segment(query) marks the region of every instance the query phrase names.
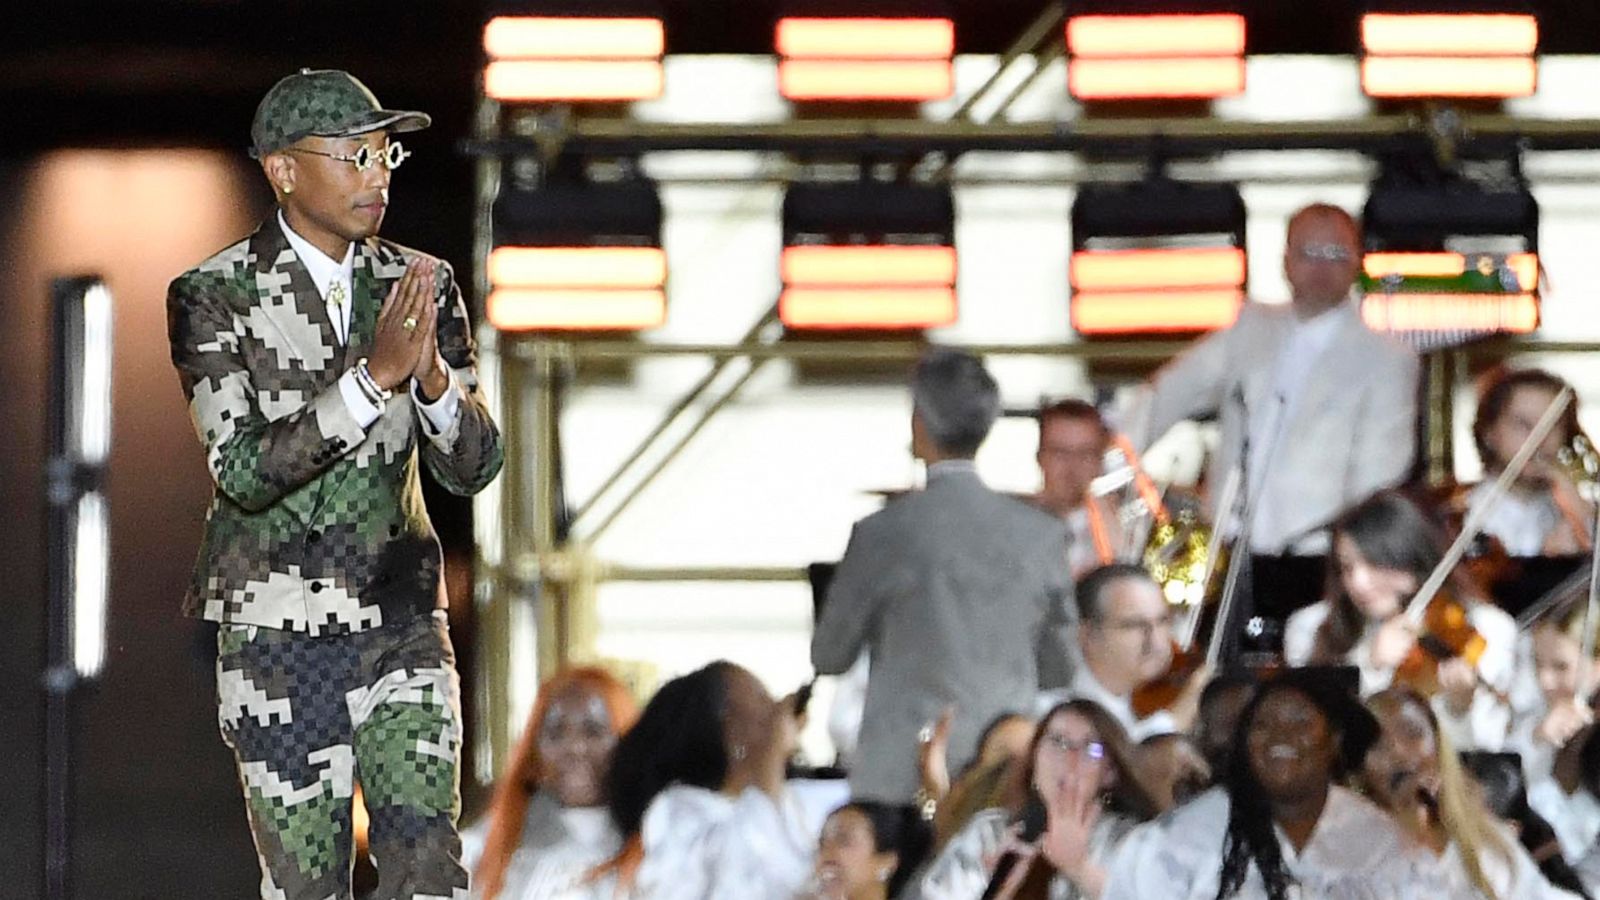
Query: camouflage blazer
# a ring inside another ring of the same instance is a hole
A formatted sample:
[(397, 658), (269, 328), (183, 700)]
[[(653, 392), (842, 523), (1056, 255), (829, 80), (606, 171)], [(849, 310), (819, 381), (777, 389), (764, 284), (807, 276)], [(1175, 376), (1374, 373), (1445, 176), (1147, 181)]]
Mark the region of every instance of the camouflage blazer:
[(414, 251), (375, 237), (355, 246), (349, 343), (340, 347), (326, 305), (273, 216), (252, 234), (172, 281), (167, 303), (171, 352), (215, 486), (197, 564), (184, 603), (184, 613), (219, 622), (249, 624), (321, 635), (357, 631), (431, 612), (444, 604), (441, 549), (424, 507), (417, 468), (419, 456), (446, 490), (467, 496), (485, 487), (503, 465), (500, 438), (477, 385), (474, 345), (464, 304), (448, 265), (438, 267), (438, 347), (461, 394), (455, 424), (444, 434), (428, 435), (412, 400), (398, 388), (379, 418), (365, 430), (351, 414), (339, 389), (339, 377), (369, 353), (378, 310)]

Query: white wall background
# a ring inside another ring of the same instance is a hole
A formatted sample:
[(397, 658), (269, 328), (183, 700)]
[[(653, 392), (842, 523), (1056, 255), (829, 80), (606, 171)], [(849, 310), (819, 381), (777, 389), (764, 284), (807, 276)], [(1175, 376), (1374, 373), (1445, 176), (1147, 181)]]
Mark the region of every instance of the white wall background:
[[(773, 360), (606, 533), (595, 546), (602, 559), (627, 565), (799, 565), (840, 556), (852, 522), (880, 506), (873, 489), (909, 486), (920, 477), (908, 455), (908, 402), (902, 387), (881, 381), (848, 387), (797, 383), (787, 363)], [(1070, 156), (973, 154), (957, 167), (960, 322), (930, 336), (950, 343), (1043, 343), (1071, 340), (1065, 293), (1072, 186), (1087, 170)], [(647, 158), (646, 171), (662, 181), (670, 271), (669, 323), (642, 339), (663, 342), (733, 342), (772, 304), (778, 289), (780, 187), (750, 179), (776, 163), (749, 153), (672, 153)], [(809, 677), (810, 596), (804, 583), (712, 584), (611, 583), (600, 590), (601, 654), (653, 662), (663, 679), (721, 657), (753, 669), (778, 694)], [(1249, 209), (1250, 283), (1255, 298), (1280, 303), (1288, 297), (1281, 273), (1284, 219), (1305, 202), (1331, 201), (1359, 213), (1373, 169), (1359, 154), (1321, 152), (1241, 153), (1177, 167), (1175, 174), (1240, 180)], [(1542, 206), (1541, 255), (1550, 274), (1542, 337), (1565, 339), (1600, 338), (1592, 286), (1600, 226), (1600, 153), (1531, 156), (1527, 168)], [(662, 357), (638, 362), (630, 381), (580, 385), (569, 398), (563, 425), (569, 498), (581, 504), (660, 417), (711, 365), (706, 359)], [(637, 118), (654, 121), (778, 122), (787, 116), (770, 58), (694, 57), (669, 59), (666, 96), (635, 108)], [(1354, 118), (1367, 114), (1353, 59), (1281, 57), (1251, 59), (1246, 96), (1215, 105), (1218, 117), (1247, 120)], [(1600, 117), (1600, 58), (1545, 59), (1539, 96), (1508, 105), (1511, 113), (1537, 117)], [(1086, 396), (1090, 386), (1077, 363), (1024, 357), (990, 359), (1008, 407), (1033, 406), (1041, 397)], [(1003, 420), (979, 457), (980, 471), (997, 488), (1029, 491), (1036, 485), (1031, 422)], [(1007, 117), (1020, 122), (1073, 116), (1059, 61), (1022, 95)], [(1600, 369), (1590, 359), (1537, 359), (1575, 382), (1581, 394), (1600, 399)], [(969, 96), (997, 64), (989, 56), (957, 60), (957, 99)], [(830, 755), (820, 725), (830, 690), (821, 686), (806, 747), (818, 761)], [(1477, 474), (1464, 414), (1458, 424), (1461, 476)], [(959, 101), (929, 104), (925, 116), (943, 120)], [(1472, 400), (1465, 390), (1457, 408), (1470, 411)], [(977, 109), (980, 122), (992, 115), (990, 103)]]

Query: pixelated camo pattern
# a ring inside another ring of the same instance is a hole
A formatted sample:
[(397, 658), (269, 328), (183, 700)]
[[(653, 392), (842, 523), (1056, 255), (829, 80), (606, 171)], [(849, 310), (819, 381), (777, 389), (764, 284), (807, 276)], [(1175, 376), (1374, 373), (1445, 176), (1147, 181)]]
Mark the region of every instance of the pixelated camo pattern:
[(340, 70), (308, 70), (283, 78), (269, 90), (258, 107), (252, 126), (253, 148), (257, 156), (282, 148), (307, 135), (339, 136), (362, 133), (382, 126), (399, 133), (428, 127), (431, 118), (422, 113), (383, 110), (376, 97), (359, 80)]
[(212, 620), (319, 634), (347, 633), (407, 619), (442, 604), (440, 549), (423, 505), (417, 468), (419, 457), (445, 489), (465, 496), (484, 488), (502, 466), (502, 446), (475, 376), (475, 348), (464, 304), (448, 265), (438, 267), (438, 346), (462, 394), (457, 423), (436, 441), (423, 437), (415, 406), (399, 391), (365, 432), (348, 411), (338, 386), (340, 376), (369, 354), (377, 313), (408, 259), (420, 253), (374, 238), (356, 246), (350, 341), (341, 347), (320, 295), (273, 217), (253, 234), (176, 279), (168, 291), (170, 349), (215, 485), (196, 571), (184, 603), (184, 612)]
[(461, 733), (459, 687), (448, 636), (441, 618), (424, 616), (402, 623), (352, 634), (321, 638), (247, 625), (223, 625), (219, 632), (217, 674), (219, 728), (235, 755), (263, 875), (261, 893), (270, 900), (318, 900), (349, 897), (354, 789), (359, 782), (370, 817), (369, 848), (380, 878), (377, 898), (466, 898), (467, 880), (454, 823), (459, 811), (458, 764)]

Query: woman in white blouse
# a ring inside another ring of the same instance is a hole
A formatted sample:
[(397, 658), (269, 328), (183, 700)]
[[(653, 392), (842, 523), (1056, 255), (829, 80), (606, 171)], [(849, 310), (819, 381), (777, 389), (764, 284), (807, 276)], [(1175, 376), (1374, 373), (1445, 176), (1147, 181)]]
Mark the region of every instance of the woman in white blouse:
[[(943, 847), (921, 882), (919, 900), (976, 900), (995, 874), (997, 861), (1005, 852), (1018, 853), (1022, 861), (1013, 868), (1002, 897), (1065, 900), (1100, 897), (1105, 882), (1105, 867), (1120, 840), (1137, 824), (1156, 814), (1156, 805), (1134, 761), (1134, 751), (1117, 720), (1092, 701), (1074, 700), (1057, 705), (1042, 720), (1019, 767), (1008, 805), (979, 812)], [(1015, 838), (1017, 824), (1029, 804), (1045, 809), (1046, 829), (1036, 846), (1022, 846)]]
[[(1401, 663), (1418, 648), (1418, 629), (1402, 612), (1444, 555), (1444, 541), (1440, 532), (1413, 501), (1397, 491), (1382, 491), (1348, 511), (1334, 524), (1328, 596), (1290, 616), (1285, 626), (1284, 655), (1287, 664), (1356, 665), (1360, 671), (1363, 697), (1390, 686)], [(1478, 599), (1475, 588), (1461, 574), (1446, 583), (1466, 608), (1466, 621), (1482, 636), (1485, 645), (1475, 665), (1458, 656), (1437, 663), (1439, 692), (1431, 699), (1444, 729), (1459, 748), (1497, 750), (1503, 745), (1512, 713), (1503, 698), (1514, 673), (1517, 629), (1513, 620), (1499, 608)]]
[(1520, 754), (1527, 783), (1531, 786), (1551, 777), (1554, 754), (1595, 719), (1589, 699), (1600, 684), (1600, 668), (1592, 659), (1587, 665), (1583, 660), (1583, 630), (1585, 626), (1586, 610), (1584, 604), (1577, 604), (1560, 615), (1541, 620), (1532, 627), (1530, 662), (1533, 680), (1538, 686), (1537, 700), (1518, 713), (1513, 720), (1508, 748)]
[[(1568, 406), (1559, 422), (1501, 500), (1487, 513), (1484, 532), (1497, 538), (1511, 556), (1555, 556), (1588, 552), (1594, 511), (1558, 460), (1558, 452), (1581, 433), (1574, 403)], [(1467, 495), (1468, 510), (1473, 511), (1486, 502), (1491, 484), (1522, 445), (1551, 402), (1568, 384), (1557, 376), (1539, 369), (1507, 370), (1491, 380), (1481, 397), (1471, 432), (1487, 477)]]
[(1406, 689), (1386, 689), (1368, 700), (1368, 706), (1381, 723), (1381, 737), (1365, 759), (1361, 780), (1369, 796), (1389, 811), (1406, 831), (1438, 859), (1435, 883), (1444, 885), (1446, 896), (1506, 900), (1535, 900), (1572, 896), (1551, 886), (1508, 827), (1494, 818), (1485, 806), (1475, 783), (1464, 773), (1448, 738), (1440, 732), (1432, 707), (1422, 697)]
[(606, 781), (608, 801), (614, 822), (628, 843), (616, 863), (620, 881), (636, 900), (789, 900), (808, 883), (818, 834), (785, 784), (786, 762), (797, 747), (798, 724), (793, 696), (776, 702), (752, 673), (732, 663), (720, 661), (665, 683), (649, 702), (634, 727), (617, 744)]
[(1417, 890), (1432, 878), (1432, 865), (1383, 810), (1336, 782), (1358, 766), (1378, 732), (1371, 714), (1322, 672), (1292, 668), (1263, 686), (1242, 715), (1235, 747), (1220, 785), (1129, 834), (1112, 860), (1103, 900), (1386, 900), (1446, 896)]
[(471, 897), (483, 900), (572, 900), (605, 896), (603, 881), (589, 877), (594, 869), (618, 852), (621, 842), (601, 798), (604, 770), (618, 735), (629, 727), (638, 714), (637, 706), (623, 684), (603, 669), (583, 667), (561, 671), (541, 686), (521, 739), (495, 789), (493, 803), (484, 819), (463, 831), (463, 863), (473, 873)]

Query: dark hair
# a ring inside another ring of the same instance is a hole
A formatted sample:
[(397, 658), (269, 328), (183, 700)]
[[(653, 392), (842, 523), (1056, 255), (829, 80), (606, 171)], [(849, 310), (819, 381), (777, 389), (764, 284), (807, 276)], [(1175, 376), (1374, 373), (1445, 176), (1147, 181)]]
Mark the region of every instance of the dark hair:
[(1254, 690), (1258, 680), (1248, 672), (1237, 670), (1226, 670), (1209, 680), (1202, 690), (1198, 702), (1199, 713), (1203, 716), (1205, 710), (1220, 700), (1225, 693), (1237, 689)]
[(958, 457), (972, 458), (986, 438), (1000, 411), (998, 385), (977, 356), (956, 349), (935, 347), (926, 351), (916, 365), (912, 383), (913, 408), (921, 419), (928, 436), (942, 452)]
[(1253, 768), (1248, 751), (1248, 735), (1261, 705), (1269, 698), (1284, 691), (1298, 693), (1318, 708), (1339, 742), (1339, 755), (1330, 777), (1332, 783), (1360, 767), (1367, 751), (1379, 735), (1379, 725), (1371, 713), (1348, 691), (1317, 670), (1289, 669), (1262, 685), (1241, 714), (1223, 784), (1229, 797), (1230, 807), (1217, 900), (1223, 900), (1240, 892), (1253, 861), (1261, 875), (1269, 900), (1287, 900), (1288, 889), (1293, 880), (1283, 860), (1275, 832), (1270, 801)]
[[(1485, 469), (1498, 470), (1509, 461), (1496, 458), (1488, 443), (1488, 434), (1504, 413), (1516, 390), (1521, 387), (1539, 387), (1556, 394), (1569, 386), (1563, 379), (1543, 369), (1503, 369), (1490, 380), (1480, 397), (1471, 432), (1474, 444)], [(1581, 433), (1577, 412), (1577, 403), (1567, 405), (1558, 424), (1564, 442)]]
[(1052, 419), (1063, 419), (1084, 421), (1096, 426), (1109, 440), (1110, 430), (1097, 407), (1086, 401), (1073, 398), (1069, 398), (1056, 401), (1042, 407), (1037, 414), (1037, 419), (1041, 427)]
[(604, 780), (611, 818), (625, 839), (638, 835), (647, 808), (660, 792), (674, 784), (685, 784), (718, 791), (726, 781), (729, 763), (724, 734), (729, 677), (735, 665), (719, 660), (664, 684), (649, 701), (634, 726), (617, 742)]
[(1085, 574), (1077, 583), (1075, 594), (1080, 620), (1097, 622), (1103, 618), (1103, 596), (1110, 585), (1121, 580), (1134, 579), (1154, 583), (1150, 575), (1142, 566), (1130, 563), (1110, 563), (1098, 567)]
[(1485, 804), (1495, 816), (1515, 825), (1519, 841), (1545, 876), (1552, 884), (1578, 896), (1586, 898), (1592, 897), (1583, 886), (1580, 878), (1559, 850), (1558, 838), (1551, 825), (1531, 807), (1527, 799), (1524, 773), (1519, 754), (1513, 752), (1463, 751), (1459, 753), (1462, 767), (1480, 786)]
[[(1340, 516), (1331, 528), (1334, 542), (1342, 535), (1349, 538), (1370, 565), (1411, 573), (1420, 582), (1428, 577), (1443, 557), (1445, 548), (1443, 534), (1415, 502), (1399, 490), (1385, 490), (1376, 493)], [(1335, 547), (1329, 561), (1326, 593), (1332, 610), (1317, 631), (1313, 662), (1332, 665), (1340, 664), (1359, 640), (1365, 626), (1361, 612), (1357, 609), (1343, 585)]]
[(1091, 723), (1116, 770), (1117, 778), (1106, 800), (1106, 809), (1140, 821), (1152, 819), (1160, 809), (1146, 783), (1135, 756), (1135, 748), (1121, 724), (1099, 704), (1086, 699), (1074, 699), (1058, 704), (1041, 717), (1019, 771), (1021, 792), (1015, 809), (1020, 810), (1029, 797), (1038, 797), (1033, 783), (1038, 750), (1046, 735), (1049, 722), (1060, 714), (1071, 713), (1081, 716)]
[(973, 757), (957, 776), (958, 778), (971, 772), (979, 765), (982, 752), (984, 748), (1002, 726), (1013, 720), (1021, 720), (1031, 724), (1033, 719), (1017, 711), (1005, 711), (991, 719), (980, 732), (976, 745), (976, 750)]
[(893, 852), (897, 857), (896, 869), (887, 881), (886, 896), (894, 897), (901, 891), (921, 864), (931, 846), (932, 836), (931, 830), (916, 807), (889, 804), (860, 800), (853, 800), (836, 809), (829, 817), (848, 810), (858, 812), (868, 822), (873, 838), (874, 851), (878, 853)]

